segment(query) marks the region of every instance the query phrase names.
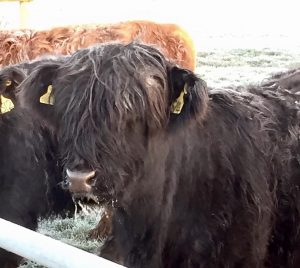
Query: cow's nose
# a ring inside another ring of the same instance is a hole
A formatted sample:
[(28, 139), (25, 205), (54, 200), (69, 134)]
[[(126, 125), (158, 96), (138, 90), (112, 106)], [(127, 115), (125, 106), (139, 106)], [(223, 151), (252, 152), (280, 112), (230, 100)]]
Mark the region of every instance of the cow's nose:
[(68, 187), (71, 192), (78, 193), (86, 193), (90, 192), (94, 183), (95, 171), (83, 171), (85, 172), (79, 171), (72, 171), (68, 169), (67, 168), (66, 173), (67, 173)]

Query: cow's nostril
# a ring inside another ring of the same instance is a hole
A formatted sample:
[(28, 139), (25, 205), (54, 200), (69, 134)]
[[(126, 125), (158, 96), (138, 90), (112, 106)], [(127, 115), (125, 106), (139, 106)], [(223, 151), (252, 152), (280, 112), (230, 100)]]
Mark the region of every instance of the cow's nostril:
[(93, 186), (95, 185), (96, 181), (96, 177), (94, 176), (89, 178), (88, 178), (86, 182), (88, 185)]
[(63, 180), (62, 184), (62, 188), (66, 190), (67, 189), (69, 188), (70, 182), (67, 178)]

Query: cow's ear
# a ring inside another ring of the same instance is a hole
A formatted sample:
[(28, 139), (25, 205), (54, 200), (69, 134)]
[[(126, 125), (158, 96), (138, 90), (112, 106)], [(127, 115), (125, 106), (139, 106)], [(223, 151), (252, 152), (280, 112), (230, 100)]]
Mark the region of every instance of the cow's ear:
[(208, 95), (206, 83), (198, 77), (193, 72), (186, 69), (182, 69), (176, 66), (172, 66), (168, 68), (169, 94), (169, 103), (171, 118), (172, 119), (194, 118), (198, 119), (202, 119), (206, 112), (208, 103)]
[(8, 67), (3, 69), (0, 73), (0, 92), (4, 97), (10, 99), (14, 104), (16, 100), (16, 89), (23, 80), (25, 79), (26, 75), (21, 68), (16, 67), (12, 66), (14, 67)]
[(37, 106), (41, 103), (48, 104), (53, 104), (54, 100), (53, 99), (53, 95), (51, 91), (52, 89), (52, 83), (55, 78), (58, 69), (61, 64), (55, 63), (51, 63), (47, 64), (44, 64), (36, 68), (23, 82), (20, 86), (20, 90), (18, 93), (19, 100), (22, 107), (32, 107)]

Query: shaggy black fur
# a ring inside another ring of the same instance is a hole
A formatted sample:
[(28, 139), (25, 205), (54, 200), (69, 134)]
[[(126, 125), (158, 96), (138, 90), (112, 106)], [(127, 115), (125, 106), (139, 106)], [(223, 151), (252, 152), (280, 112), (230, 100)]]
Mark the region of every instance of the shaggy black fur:
[[(61, 169), (57, 163), (57, 152), (51, 140), (51, 136), (45, 127), (41, 126), (40, 122), (33, 119), (30, 113), (25, 110), (18, 109), (14, 109), (7, 113), (0, 115), (0, 157), (1, 161), (0, 168), (0, 180), (1, 184), (0, 193), (0, 217), (8, 220), (33, 230), (37, 229), (37, 223), (38, 217), (46, 217), (53, 213), (58, 213), (63, 215), (74, 208), (70, 194), (62, 190), (60, 186), (61, 176)], [(0, 267), (9, 267), (20, 260), (14, 255), (1, 250), (0, 255)]]
[[(53, 85), (55, 102), (54, 108), (59, 125), (59, 141), (65, 167), (71, 170), (96, 170), (96, 175), (91, 181), (92, 193), (107, 201), (116, 200), (112, 234), (103, 247), (100, 255), (131, 267), (203, 267), (207, 268), (274, 267), (300, 267), (299, 206), (299, 132), (298, 103), (286, 97), (281, 90), (253, 87), (240, 91), (207, 90), (205, 83), (190, 71), (178, 68), (169, 62), (155, 49), (149, 46), (133, 43), (128, 45), (108, 44), (78, 51), (62, 65), (56, 67), (52, 65), (40, 67), (26, 82), (26, 87), (41, 91), (40, 80)], [(185, 87), (183, 111), (177, 115), (171, 113), (171, 105)]]

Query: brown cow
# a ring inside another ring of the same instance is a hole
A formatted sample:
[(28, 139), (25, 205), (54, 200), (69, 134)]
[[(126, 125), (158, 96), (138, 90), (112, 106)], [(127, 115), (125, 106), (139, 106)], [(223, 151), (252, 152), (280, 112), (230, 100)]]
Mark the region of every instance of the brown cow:
[(48, 54), (70, 54), (81, 48), (84, 48), (96, 43), (101, 43), (113, 41), (119, 41), (126, 43), (136, 39), (143, 43), (152, 44), (156, 46), (163, 52), (165, 56), (184, 68), (194, 70), (196, 66), (196, 52), (194, 44), (187, 32), (177, 25), (173, 24), (161, 24), (148, 21), (128, 21), (115, 24), (99, 25), (71, 26), (53, 28), (53, 29), (40, 31), (30, 30), (15, 31), (13, 30), (0, 32), (0, 67), (11, 64), (15, 64), (27, 60), (31, 60), (41, 55)]

